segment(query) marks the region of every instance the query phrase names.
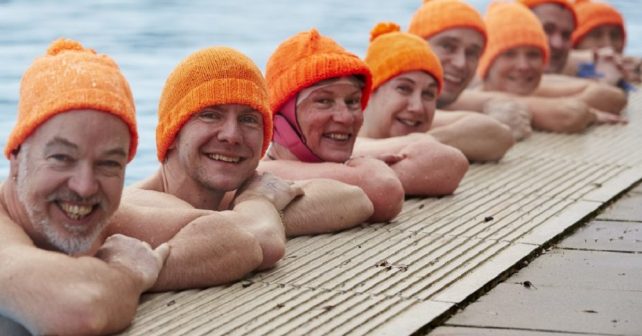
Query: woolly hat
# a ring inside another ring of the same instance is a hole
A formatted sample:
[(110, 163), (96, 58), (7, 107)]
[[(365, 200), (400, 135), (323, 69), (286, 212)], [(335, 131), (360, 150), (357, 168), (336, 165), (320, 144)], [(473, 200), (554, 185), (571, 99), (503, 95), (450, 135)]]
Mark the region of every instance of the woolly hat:
[(361, 100), (363, 109), (366, 107), (371, 90), (371, 74), (367, 65), (357, 56), (347, 51), (329, 37), (323, 36), (315, 29), (311, 29), (310, 31), (299, 33), (280, 44), (269, 59), (266, 68), (266, 75), (270, 96), (270, 106), (276, 114), (289, 99), (293, 97), (301, 90), (323, 80), (339, 77), (356, 75), (364, 79), (365, 83)]
[(383, 22), (377, 24), (371, 31), (370, 44), (367, 51), (365, 59), (366, 64), (370, 67), (373, 77), (373, 91), (392, 78), (402, 73), (416, 70), (423, 71), (434, 77), (438, 85), (438, 93), (443, 86), (443, 71), (439, 59), (430, 48), (427, 42), (413, 34), (400, 32), (400, 28), (397, 24), (389, 22)]
[(138, 137), (135, 115), (135, 106), (129, 85), (115, 62), (108, 56), (83, 47), (79, 42), (67, 39), (58, 39), (50, 45), (45, 55), (36, 59), (24, 74), (21, 82), (17, 122), (8, 139), (4, 152), (7, 157), (23, 143), (36, 129), (50, 118), (71, 110), (88, 109), (101, 111), (112, 114), (121, 119), (128, 127), (131, 135), (128, 162), (134, 157), (137, 149)]
[(481, 16), (473, 7), (462, 1), (458, 0), (424, 0), (423, 4), (415, 13), (411, 20), (408, 31), (421, 37), (427, 39), (438, 33), (455, 28), (469, 28), (477, 31), (487, 40), (486, 28)]
[(626, 40), (626, 31), (623, 18), (620, 12), (613, 7), (606, 3), (597, 2), (593, 2), (589, 0), (576, 0), (575, 6), (574, 6), (578, 22), (577, 26), (572, 36), (573, 46), (575, 46), (592, 30), (603, 25), (617, 25), (622, 31), (625, 42)]
[(485, 21), (488, 33), (488, 42), (485, 51), (481, 57), (479, 63), (477, 70), (479, 76), (484, 80), (490, 67), (496, 58), (504, 52), (513, 48), (525, 46), (530, 46), (538, 48), (542, 53), (545, 65), (548, 61), (549, 53), (547, 37), (538, 18), (526, 7), (517, 3), (496, 2), (491, 4), (485, 17)]
[(249, 106), (262, 114), (263, 124), (263, 142), (261, 155), (265, 154), (272, 137), (272, 113), (268, 106), (268, 94), (265, 80), (259, 69), (250, 58), (231, 48), (225, 47), (209, 47), (193, 53), (179, 63), (171, 73), (166, 81), (159, 103), (158, 114), (159, 119), (156, 131), (157, 156), (161, 163), (165, 159), (168, 149), (174, 141), (181, 128), (193, 115), (207, 107), (225, 104), (240, 104)]
[(570, 0), (518, 0), (523, 4), (532, 9), (537, 6), (544, 4), (556, 4), (561, 6), (570, 11), (572, 15), (573, 19), (574, 26), (577, 27), (578, 19), (573, 5)]

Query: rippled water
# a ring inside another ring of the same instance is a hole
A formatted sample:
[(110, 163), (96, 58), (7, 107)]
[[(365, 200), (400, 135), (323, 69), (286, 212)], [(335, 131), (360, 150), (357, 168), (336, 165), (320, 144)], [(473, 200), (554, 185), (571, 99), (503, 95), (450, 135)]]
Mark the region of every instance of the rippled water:
[[(130, 83), (136, 100), (140, 135), (140, 146), (136, 159), (128, 166), (127, 183), (133, 182), (151, 174), (157, 167), (155, 148), (156, 107), (163, 84), (168, 74), (179, 61), (195, 50), (212, 45), (224, 45), (233, 47), (248, 55), (263, 69), (269, 56), (280, 42), (296, 33), (316, 26), (322, 33), (332, 37), (348, 49), (362, 56), (368, 44), (369, 32), (374, 24), (383, 20), (395, 21), (405, 28), (422, 0), (361, 0), (353, 1), (331, 0), (306, 1), (284, 0), (262, 1), (239, 0), (235, 1), (176, 0), (102, 1), (0, 1), (0, 73), (0, 147), (4, 148), (7, 137), (15, 121), (19, 82), (22, 74), (35, 58), (43, 54), (51, 41), (59, 37), (78, 39), (86, 46), (110, 55), (118, 62)], [(622, 11), (626, 17), (629, 40), (628, 53), (642, 56), (642, 41), (637, 37), (642, 35), (642, 8), (638, 0), (620, 0), (611, 2)], [(8, 161), (0, 159), (0, 178), (7, 177)], [(470, 1), (482, 12), (489, 1)]]

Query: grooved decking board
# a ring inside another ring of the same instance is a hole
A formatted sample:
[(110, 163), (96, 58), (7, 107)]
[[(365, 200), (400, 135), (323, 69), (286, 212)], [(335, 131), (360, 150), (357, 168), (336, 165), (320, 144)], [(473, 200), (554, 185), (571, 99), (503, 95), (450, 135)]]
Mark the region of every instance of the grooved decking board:
[(406, 200), (402, 213), (390, 223), (366, 225), (338, 233), (290, 239), (286, 257), (271, 271), (257, 274), (241, 283), (205, 289), (144, 296), (134, 323), (123, 335), (331, 335), (410, 334), (462, 301), (533, 251), (588, 215), (623, 190), (642, 178), (642, 117), (641, 93), (635, 93), (629, 100), (630, 125), (599, 126), (580, 135), (538, 133), (518, 144), (499, 163), (473, 164), (456, 194), (440, 198), (411, 198)]

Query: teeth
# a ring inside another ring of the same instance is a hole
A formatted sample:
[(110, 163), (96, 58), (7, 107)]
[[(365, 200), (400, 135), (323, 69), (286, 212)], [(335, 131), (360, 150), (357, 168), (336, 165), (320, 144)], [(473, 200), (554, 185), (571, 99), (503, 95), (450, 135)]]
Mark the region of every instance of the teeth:
[(208, 157), (211, 159), (215, 160), (220, 161), (231, 163), (236, 163), (240, 162), (240, 157), (231, 157), (219, 154), (210, 154)]
[(415, 121), (406, 119), (397, 118), (398, 121), (403, 124), (411, 127), (415, 127), (419, 125), (420, 123), (419, 121)]
[(75, 220), (79, 220), (87, 215), (92, 211), (93, 207), (94, 206), (82, 205), (75, 205), (67, 203), (60, 203), (60, 206), (65, 213), (66, 213), (68, 217)]
[(349, 139), (349, 135), (348, 134), (340, 133), (330, 133), (326, 134), (326, 136), (334, 140), (339, 140), (344, 141)]
[(457, 76), (450, 74), (445, 74), (444, 77), (444, 79), (448, 81), (457, 83), (461, 82), (462, 79), (458, 76)]

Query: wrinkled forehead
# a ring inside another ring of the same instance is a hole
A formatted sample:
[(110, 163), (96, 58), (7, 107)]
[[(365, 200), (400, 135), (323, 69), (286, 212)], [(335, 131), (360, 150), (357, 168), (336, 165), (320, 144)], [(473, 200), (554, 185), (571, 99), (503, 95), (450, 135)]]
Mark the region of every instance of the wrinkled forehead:
[(557, 25), (565, 25), (573, 29), (575, 28), (574, 15), (570, 8), (558, 3), (544, 3), (533, 7), (532, 11), (538, 18), (542, 23), (553, 23)]
[(346, 77), (333, 78), (329, 79), (320, 81), (300, 91), (297, 96), (297, 104), (304, 100), (312, 94), (317, 91), (325, 89), (334, 87), (345, 86), (353, 88), (356, 90), (361, 91), (365, 84), (361, 79), (355, 76), (350, 76)]
[(433, 35), (428, 38), (428, 42), (433, 44), (442, 41), (450, 41), (455, 42), (461, 44), (466, 48), (473, 47), (484, 48), (486, 42), (482, 34), (478, 31), (472, 28), (462, 27), (448, 29)]

